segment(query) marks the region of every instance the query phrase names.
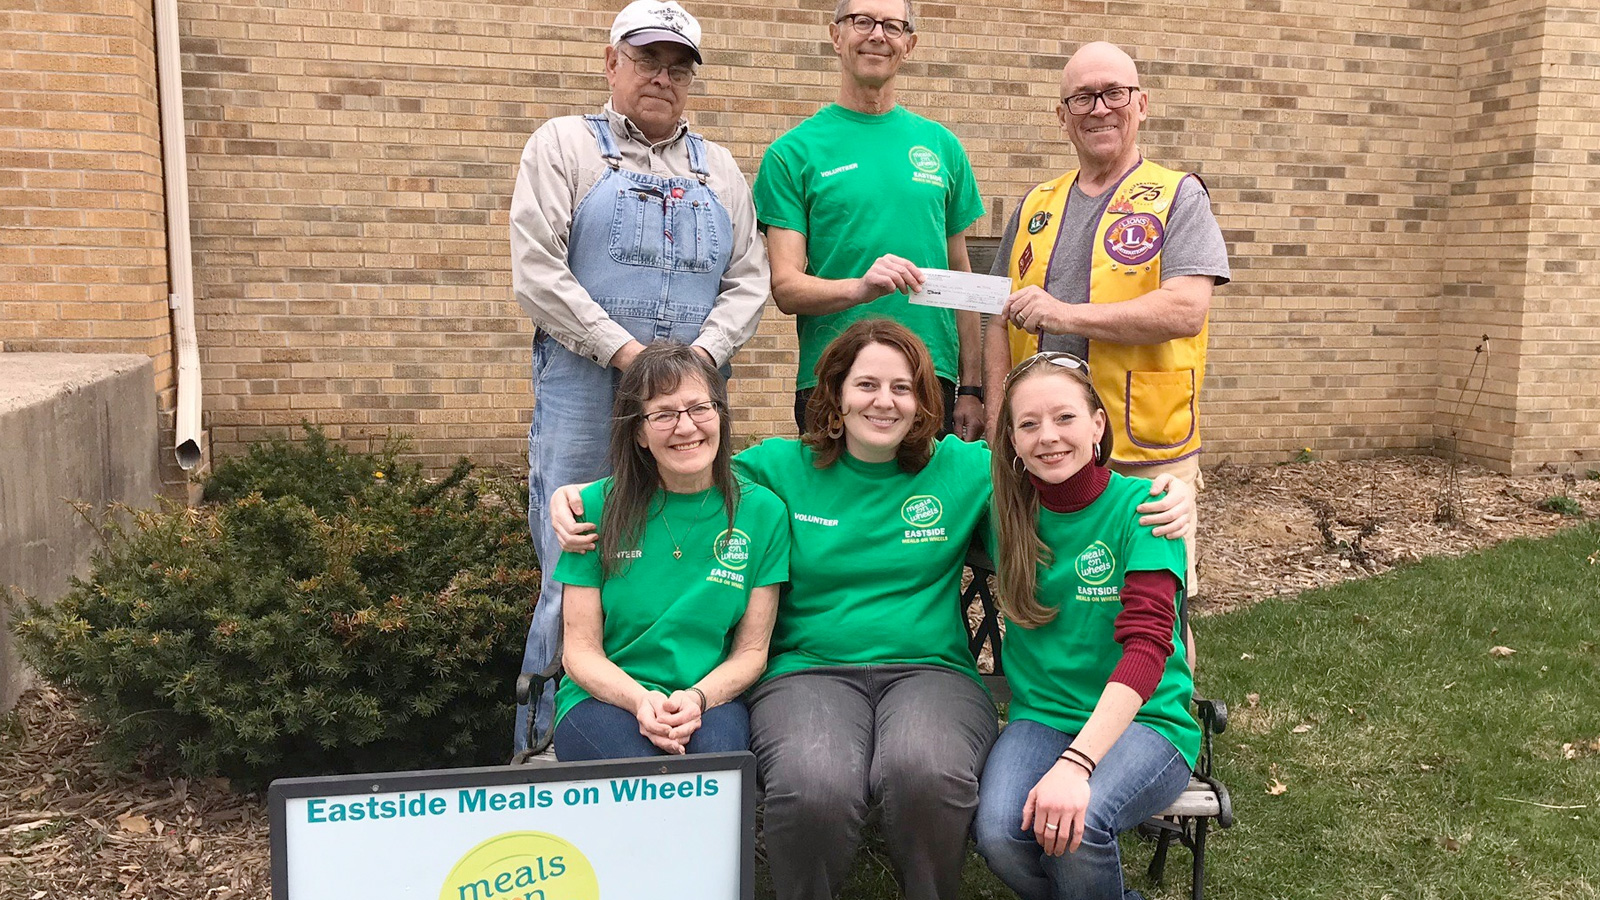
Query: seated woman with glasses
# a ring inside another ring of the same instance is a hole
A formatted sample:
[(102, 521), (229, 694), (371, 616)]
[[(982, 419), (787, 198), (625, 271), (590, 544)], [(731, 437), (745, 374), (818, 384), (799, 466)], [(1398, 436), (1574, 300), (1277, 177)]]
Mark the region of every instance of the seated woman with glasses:
[(1202, 737), (1188, 709), (1193, 685), (1176, 616), (1187, 564), (1183, 544), (1157, 537), (1135, 510), (1152, 488), (1150, 481), (1113, 474), (1104, 467), (1113, 443), (1104, 408), (1080, 359), (1064, 353), (1040, 353), (1021, 362), (1006, 379), (992, 464), (999, 604), (1006, 619), (1003, 654), (1013, 696), (1007, 725), (993, 747), (983, 772), (974, 830), (980, 856), (1023, 900), (1122, 899), (1124, 894), (1117, 835), (1167, 807), (1185, 789)]
[(725, 381), (700, 354), (684, 344), (668, 343), (645, 347), (623, 375), (615, 395), (609, 455), (613, 475), (583, 489), (583, 506), (599, 530), (599, 553), (561, 554), (553, 579), (564, 584), (564, 666), (567, 674), (556, 694), (555, 752), (561, 761), (747, 750), (750, 718), (740, 696), (764, 671), (778, 600), (778, 585), (788, 578), (789, 533), (784, 505), (769, 490), (734, 478), (730, 462), (730, 429)]

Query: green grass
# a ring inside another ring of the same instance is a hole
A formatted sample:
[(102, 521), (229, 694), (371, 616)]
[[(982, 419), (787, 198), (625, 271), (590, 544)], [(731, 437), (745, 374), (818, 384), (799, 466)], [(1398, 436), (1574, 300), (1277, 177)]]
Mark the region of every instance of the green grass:
[[(1231, 792), (1238, 823), (1209, 842), (1208, 898), (1417, 898), (1600, 898), (1600, 755), (1564, 759), (1561, 745), (1600, 738), (1600, 562), (1600, 527), (1585, 525), (1546, 539), (1515, 541), (1466, 558), (1428, 560), (1372, 579), (1263, 602), (1238, 612), (1197, 620), (1202, 692), (1228, 702), (1231, 723), (1217, 743), (1220, 776)], [(1187, 897), (1187, 851), (1173, 849), (1164, 888), (1151, 888), (1142, 876), (1151, 848), (1126, 840), (1131, 886), (1152, 899)], [(869, 841), (845, 897), (896, 898), (886, 856)], [(974, 855), (967, 868), (963, 898), (1011, 898)], [(1266, 793), (1275, 779), (1287, 787), (1279, 796)], [(1512, 647), (1515, 655), (1495, 657), (1493, 647)]]

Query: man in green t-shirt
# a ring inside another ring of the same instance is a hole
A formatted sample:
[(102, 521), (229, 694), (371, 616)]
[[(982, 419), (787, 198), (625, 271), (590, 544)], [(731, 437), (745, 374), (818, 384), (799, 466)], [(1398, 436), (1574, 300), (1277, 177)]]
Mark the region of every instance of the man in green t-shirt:
[(961, 143), (947, 128), (895, 104), (895, 77), (917, 42), (910, 0), (840, 0), (828, 31), (841, 65), (840, 98), (773, 142), (762, 162), (753, 190), (759, 224), (767, 235), (774, 298), (780, 310), (796, 316), (799, 341), (795, 418), (803, 431), (805, 403), (816, 383), (814, 367), (824, 347), (854, 321), (877, 315), (905, 324), (928, 345), (945, 394), (946, 430), (970, 441), (983, 434), (981, 328), (978, 314), (909, 303), (908, 295), (923, 287), (922, 267), (970, 270), (964, 232), (984, 212), (975, 179)]

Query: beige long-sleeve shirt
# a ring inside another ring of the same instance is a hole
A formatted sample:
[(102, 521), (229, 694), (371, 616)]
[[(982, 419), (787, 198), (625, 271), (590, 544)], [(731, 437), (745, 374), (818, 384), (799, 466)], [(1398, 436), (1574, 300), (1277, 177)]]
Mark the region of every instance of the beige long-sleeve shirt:
[[(581, 115), (550, 119), (530, 137), (523, 152), (511, 205), (511, 244), (514, 293), (519, 304), (537, 325), (570, 351), (603, 365), (632, 338), (626, 330), (610, 318), (579, 283), (567, 265), (568, 241), (575, 207), (609, 169)], [(730, 153), (720, 145), (705, 141), (709, 185), (730, 216), (733, 233), (732, 255), (712, 310), (694, 344), (704, 348), (720, 366), (755, 333), (770, 286), (770, 272), (763, 242), (759, 239), (750, 188)], [(667, 177), (693, 177), (688, 158), (685, 121), (668, 140), (653, 144), (625, 117), (615, 112), (608, 103), (604, 108), (625, 169)]]

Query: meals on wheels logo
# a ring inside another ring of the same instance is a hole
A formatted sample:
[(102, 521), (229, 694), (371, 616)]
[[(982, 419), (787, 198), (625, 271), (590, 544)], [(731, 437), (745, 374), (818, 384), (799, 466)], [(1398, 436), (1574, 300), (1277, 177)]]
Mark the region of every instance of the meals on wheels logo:
[(1076, 573), (1083, 582), (1090, 585), (1101, 585), (1108, 581), (1114, 572), (1116, 564), (1115, 557), (1108, 545), (1101, 541), (1096, 541), (1078, 555), (1076, 562)]
[(503, 897), (507, 900), (599, 900), (598, 882), (592, 865), (573, 845), (555, 835), (529, 831), (518, 831), (497, 835), (473, 847), (451, 870), (440, 890), (439, 900), (487, 900)]
[(941, 167), (941, 162), (937, 154), (929, 148), (918, 145), (910, 149), (909, 156), (910, 160), (914, 167), (923, 173), (937, 173)]
[(901, 514), (904, 521), (916, 528), (927, 528), (937, 524), (941, 520), (943, 511), (941, 501), (936, 497), (929, 495), (916, 495), (907, 499), (902, 507)]
[(723, 531), (715, 540), (713, 549), (716, 560), (722, 567), (736, 571), (742, 571), (748, 564), (749, 560), (751, 540), (746, 533), (738, 529), (729, 529)]

